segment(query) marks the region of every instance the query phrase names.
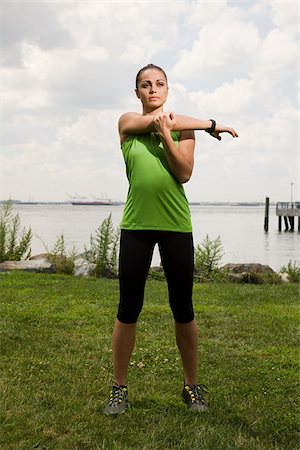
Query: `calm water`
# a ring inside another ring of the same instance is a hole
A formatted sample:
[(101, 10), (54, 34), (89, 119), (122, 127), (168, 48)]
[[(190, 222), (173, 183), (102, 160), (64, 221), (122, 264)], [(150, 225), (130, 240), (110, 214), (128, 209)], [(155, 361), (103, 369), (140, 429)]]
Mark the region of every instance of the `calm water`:
[[(268, 265), (276, 271), (290, 261), (300, 261), (300, 235), (298, 231), (285, 233), (277, 231), (278, 224), (274, 206), (270, 208), (269, 232), (265, 233), (263, 228), (264, 220), (264, 207), (245, 206), (191, 206), (191, 212), (194, 234), (194, 245), (200, 244), (207, 233), (212, 240), (220, 236), (224, 251), (222, 263), (233, 262), (255, 262)], [(50, 250), (59, 234), (64, 233), (69, 250), (74, 245), (79, 252), (84, 251), (84, 245), (89, 245), (90, 235), (97, 229), (100, 224), (111, 212), (114, 225), (116, 228), (120, 223), (124, 206), (76, 206), (65, 204), (67, 205), (14, 205), (14, 212), (19, 213), (23, 226), (31, 226), (34, 235), (32, 243), (32, 255), (45, 252), (44, 242)], [(156, 248), (152, 264), (157, 265), (160, 261), (157, 249)], [(298, 219), (295, 224), (297, 229)]]

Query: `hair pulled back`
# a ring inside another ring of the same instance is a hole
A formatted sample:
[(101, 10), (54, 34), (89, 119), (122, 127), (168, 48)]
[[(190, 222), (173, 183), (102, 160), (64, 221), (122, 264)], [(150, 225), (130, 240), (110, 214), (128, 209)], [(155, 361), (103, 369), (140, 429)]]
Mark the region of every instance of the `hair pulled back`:
[(149, 64), (147, 65), (141, 69), (139, 71), (136, 76), (136, 88), (138, 88), (138, 82), (140, 77), (143, 72), (150, 69), (154, 69), (158, 70), (162, 72), (167, 82), (167, 76), (164, 70), (160, 67), (156, 65), (152, 64)]

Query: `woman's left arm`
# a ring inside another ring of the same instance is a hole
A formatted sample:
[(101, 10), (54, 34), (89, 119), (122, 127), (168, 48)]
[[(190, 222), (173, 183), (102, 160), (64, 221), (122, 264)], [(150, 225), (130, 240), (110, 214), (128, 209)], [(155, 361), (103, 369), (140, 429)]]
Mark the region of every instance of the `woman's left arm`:
[(171, 135), (170, 130), (167, 125), (167, 121), (165, 115), (158, 115), (154, 121), (154, 125), (160, 137), (165, 150), (168, 163), (174, 175), (180, 183), (186, 183), (190, 178), (192, 174), (194, 163), (195, 134), (193, 130), (182, 131), (181, 130), (178, 149), (174, 142)]

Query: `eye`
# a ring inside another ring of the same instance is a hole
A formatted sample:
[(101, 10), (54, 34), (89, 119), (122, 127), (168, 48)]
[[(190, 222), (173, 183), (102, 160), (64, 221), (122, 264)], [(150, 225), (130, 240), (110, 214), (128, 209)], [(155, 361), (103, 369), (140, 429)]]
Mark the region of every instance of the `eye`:
[(158, 82), (157, 84), (160, 86), (164, 86), (166, 84), (163, 82)]
[(143, 88), (147, 88), (149, 84), (150, 83), (142, 83), (141, 86)]

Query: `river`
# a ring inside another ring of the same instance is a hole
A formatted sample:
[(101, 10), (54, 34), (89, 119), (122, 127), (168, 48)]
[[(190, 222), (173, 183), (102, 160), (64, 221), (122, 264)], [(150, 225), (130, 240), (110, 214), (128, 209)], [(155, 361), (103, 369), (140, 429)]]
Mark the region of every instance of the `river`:
[[(195, 246), (201, 243), (207, 234), (212, 240), (220, 236), (224, 255), (221, 262), (223, 264), (230, 262), (241, 263), (257, 263), (266, 264), (278, 271), (283, 265), (287, 265), (290, 260), (300, 262), (300, 234), (297, 230), (293, 232), (278, 232), (278, 223), (274, 206), (270, 207), (269, 233), (264, 232), (264, 206), (201, 205), (191, 206), (191, 215), (193, 227)], [(90, 237), (104, 220), (111, 213), (114, 226), (118, 227), (122, 218), (123, 205), (107, 206), (76, 206), (69, 204), (14, 204), (14, 212), (20, 215), (22, 226), (31, 226), (33, 232), (32, 249), (32, 255), (45, 252), (45, 245), (51, 249), (59, 234), (64, 233), (69, 251), (74, 245), (79, 253), (83, 251), (85, 246), (89, 245)], [(158, 265), (160, 261), (158, 251), (156, 247), (153, 258), (152, 265)]]

